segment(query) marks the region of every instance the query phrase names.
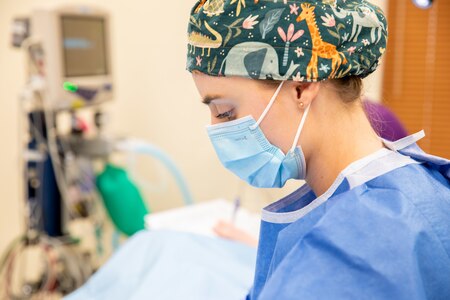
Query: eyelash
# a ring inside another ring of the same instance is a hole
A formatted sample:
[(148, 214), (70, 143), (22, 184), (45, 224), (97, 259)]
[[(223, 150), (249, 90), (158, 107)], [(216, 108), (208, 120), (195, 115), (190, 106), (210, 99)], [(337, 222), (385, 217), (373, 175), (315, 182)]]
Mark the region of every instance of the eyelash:
[(217, 120), (218, 119), (221, 119), (228, 118), (226, 119), (231, 120), (233, 118), (233, 114), (234, 110), (232, 110), (216, 115)]

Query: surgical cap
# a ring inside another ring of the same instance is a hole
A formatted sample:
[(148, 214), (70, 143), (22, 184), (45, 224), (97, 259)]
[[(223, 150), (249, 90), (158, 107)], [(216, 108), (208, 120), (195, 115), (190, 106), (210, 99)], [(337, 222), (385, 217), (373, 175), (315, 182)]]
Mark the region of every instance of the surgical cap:
[(186, 69), (191, 72), (195, 70), (214, 76), (238, 76), (256, 79), (307, 81), (316, 81), (355, 75), (363, 78), (376, 70), (387, 43), (387, 24), (385, 15), (381, 9), (368, 1), (360, 0), (310, 0), (306, 1), (278, 0), (201, 0), (196, 2), (191, 11), (188, 28), (188, 48)]

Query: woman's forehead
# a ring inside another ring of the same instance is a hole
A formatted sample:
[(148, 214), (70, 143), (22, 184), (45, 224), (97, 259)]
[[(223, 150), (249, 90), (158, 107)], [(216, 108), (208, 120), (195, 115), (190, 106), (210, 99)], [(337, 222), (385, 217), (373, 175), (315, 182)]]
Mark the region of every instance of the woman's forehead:
[(193, 78), (197, 84), (205, 85), (205, 88), (224, 89), (229, 89), (231, 86), (234, 89), (244, 89), (256, 84), (255, 82), (256, 80), (241, 77), (237, 76), (215, 76), (209, 75), (198, 71), (192, 73)]
[(257, 80), (234, 76), (227, 77), (219, 76), (213, 76), (198, 72), (193, 72), (192, 76), (196, 85), (201, 98), (204, 103), (207, 100), (211, 101), (213, 99), (237, 99), (253, 97), (257, 97), (258, 94), (264, 90), (261, 84), (258, 84)]

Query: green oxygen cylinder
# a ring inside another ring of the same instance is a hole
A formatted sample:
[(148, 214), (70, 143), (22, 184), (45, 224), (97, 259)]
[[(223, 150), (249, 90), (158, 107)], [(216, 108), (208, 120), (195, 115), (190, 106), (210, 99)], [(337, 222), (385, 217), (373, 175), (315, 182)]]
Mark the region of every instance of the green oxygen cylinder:
[(101, 195), (108, 214), (117, 228), (123, 233), (130, 236), (140, 230), (144, 229), (144, 218), (149, 212), (149, 211), (137, 186), (133, 183), (124, 169), (111, 164), (107, 164), (103, 172), (96, 177), (96, 184)]

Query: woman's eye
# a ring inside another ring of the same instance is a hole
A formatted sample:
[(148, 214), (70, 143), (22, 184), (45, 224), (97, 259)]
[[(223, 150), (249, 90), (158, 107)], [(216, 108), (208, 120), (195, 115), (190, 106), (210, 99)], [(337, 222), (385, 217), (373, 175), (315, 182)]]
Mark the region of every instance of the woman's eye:
[(216, 115), (217, 120), (218, 119), (226, 119), (230, 120), (233, 119), (233, 114), (234, 110), (232, 110)]
[(211, 114), (211, 116), (217, 120), (225, 121), (229, 121), (233, 119), (235, 119), (236, 115), (236, 110), (235, 112), (236, 107), (230, 100), (224, 99), (215, 99), (208, 104)]

